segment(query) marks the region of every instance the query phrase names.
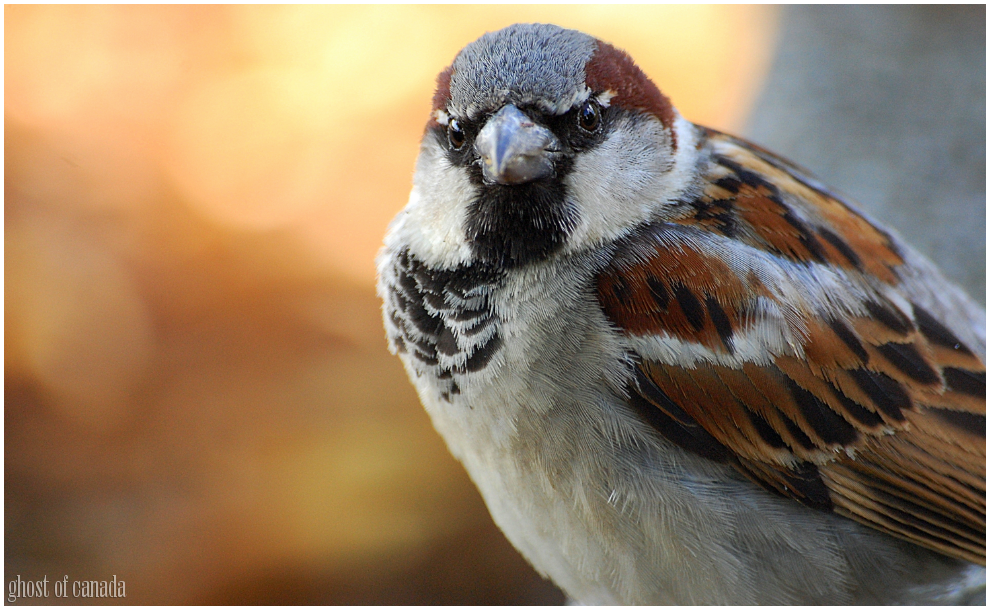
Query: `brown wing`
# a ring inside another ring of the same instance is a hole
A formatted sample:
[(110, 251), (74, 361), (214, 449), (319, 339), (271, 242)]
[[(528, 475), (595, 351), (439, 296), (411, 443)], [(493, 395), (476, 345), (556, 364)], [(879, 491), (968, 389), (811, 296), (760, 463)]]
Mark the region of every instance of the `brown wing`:
[[(897, 293), (902, 257), (888, 235), (827, 193), (793, 177), (784, 166), (771, 167), (758, 151), (734, 150), (734, 170), (719, 162), (709, 193), (720, 195), (721, 218), (713, 220), (711, 200), (694, 203), (691, 215), (672, 224), (652, 226), (631, 237), (599, 279), (598, 294), (604, 312), (623, 333), (654, 349), (638, 349), (639, 361), (630, 390), (631, 401), (661, 434), (684, 448), (714, 460), (730, 462), (766, 488), (820, 509), (829, 510), (947, 555), (985, 565), (985, 367), (980, 345), (968, 345), (931, 312)], [(791, 271), (822, 265), (847, 276), (850, 292), (795, 304), (760, 270), (770, 260)], [(776, 324), (789, 341), (770, 341)], [(763, 256), (747, 267), (743, 250)], [(775, 318), (764, 315), (769, 310), (787, 312)]]

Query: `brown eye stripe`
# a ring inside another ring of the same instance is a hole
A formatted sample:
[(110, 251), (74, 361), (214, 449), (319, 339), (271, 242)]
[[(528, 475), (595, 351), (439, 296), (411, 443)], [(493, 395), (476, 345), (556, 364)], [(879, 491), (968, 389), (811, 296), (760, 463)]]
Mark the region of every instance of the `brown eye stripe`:
[(446, 67), (438, 76), (436, 80), (437, 84), (434, 95), (432, 99), (432, 109), (434, 112), (440, 110), (446, 110), (447, 105), (450, 101), (451, 97), (450, 88), (450, 83), (453, 72), (453, 65)]
[[(594, 92), (598, 93), (610, 91), (614, 93), (609, 105), (652, 113), (670, 130), (671, 138), (675, 137), (672, 128), (675, 116), (673, 107), (670, 101), (635, 63), (628, 54), (604, 42), (597, 41), (597, 50), (585, 66), (586, 84)], [(672, 146), (676, 149), (677, 143), (675, 139)]]

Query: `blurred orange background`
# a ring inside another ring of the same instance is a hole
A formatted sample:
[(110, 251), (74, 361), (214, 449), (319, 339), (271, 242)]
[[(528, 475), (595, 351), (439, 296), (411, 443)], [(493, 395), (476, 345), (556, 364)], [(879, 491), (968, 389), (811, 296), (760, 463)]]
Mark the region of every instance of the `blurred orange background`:
[(430, 6), (166, 7), (6, 6), (5, 23), (5, 577), (126, 581), (126, 599), (127, 603), (560, 603), (561, 593), (538, 577), (501, 537), (469, 481), (430, 426), (398, 361), (386, 352), (372, 264), (388, 222), (405, 203), (435, 76), (463, 46), (483, 33), (518, 21), (544, 21), (581, 29), (627, 50), (691, 120), (729, 131), (740, 130), (772, 58), (778, 13), (767, 7)]

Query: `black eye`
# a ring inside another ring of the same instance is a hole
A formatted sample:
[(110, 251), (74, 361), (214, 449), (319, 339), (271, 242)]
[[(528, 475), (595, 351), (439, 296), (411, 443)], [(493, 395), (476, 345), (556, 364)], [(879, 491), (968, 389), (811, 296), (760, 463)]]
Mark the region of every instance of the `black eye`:
[(600, 113), (598, 105), (588, 99), (578, 113), (578, 122), (580, 127), (585, 130), (591, 132), (596, 130), (600, 123)]
[(459, 149), (464, 145), (466, 137), (465, 133), (459, 122), (455, 119), (450, 119), (447, 126), (448, 140), (453, 149)]

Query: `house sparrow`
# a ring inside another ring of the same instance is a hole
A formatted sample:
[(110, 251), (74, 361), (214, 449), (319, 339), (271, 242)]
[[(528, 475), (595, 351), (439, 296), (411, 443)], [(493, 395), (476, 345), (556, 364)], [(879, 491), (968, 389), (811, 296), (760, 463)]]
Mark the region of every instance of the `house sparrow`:
[(985, 313), (920, 255), (805, 171), (756, 145), (686, 121), (626, 53), (582, 33), (548, 25), (514, 25), (475, 40), (439, 75), (408, 204), (392, 223), (377, 262), (389, 346), (402, 360), (436, 428), (468, 471), (507, 538), (541, 572), (581, 604), (792, 604), (955, 603), (969, 601), (985, 584), (985, 419)]

